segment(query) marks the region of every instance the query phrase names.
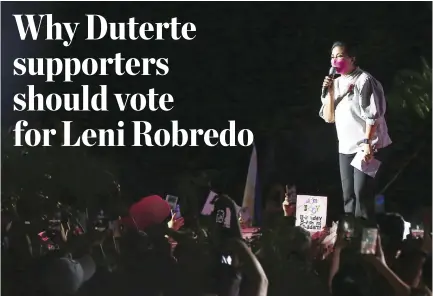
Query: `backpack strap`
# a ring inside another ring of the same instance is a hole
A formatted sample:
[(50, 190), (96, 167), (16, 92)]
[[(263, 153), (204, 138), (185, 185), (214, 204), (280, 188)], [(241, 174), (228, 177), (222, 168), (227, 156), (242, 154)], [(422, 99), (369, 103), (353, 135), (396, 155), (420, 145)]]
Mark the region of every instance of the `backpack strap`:
[(358, 74), (354, 80), (349, 86), (347, 90), (341, 95), (335, 99), (335, 104), (334, 102), (335, 109), (339, 103), (349, 94), (353, 94), (354, 90), (356, 86), (356, 82), (357, 82), (361, 74), (362, 73)]
[(353, 90), (355, 86), (356, 80), (354, 83), (350, 84), (347, 90), (342, 95), (338, 96), (335, 100), (334, 106), (336, 106), (333, 108), (336, 108), (339, 103), (343, 100), (343, 98), (347, 96), (348, 94), (353, 93)]

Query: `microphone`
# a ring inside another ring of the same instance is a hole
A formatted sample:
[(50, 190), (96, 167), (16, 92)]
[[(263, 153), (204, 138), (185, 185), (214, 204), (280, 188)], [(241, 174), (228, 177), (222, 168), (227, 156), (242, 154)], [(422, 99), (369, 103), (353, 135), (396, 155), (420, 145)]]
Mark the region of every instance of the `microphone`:
[[(329, 71), (329, 77), (330, 75), (331, 79), (334, 79), (334, 77), (336, 73), (336, 69), (335, 67), (331, 67)], [(323, 87), (322, 90), (322, 98), (325, 98), (329, 90), (329, 88), (327, 87)]]

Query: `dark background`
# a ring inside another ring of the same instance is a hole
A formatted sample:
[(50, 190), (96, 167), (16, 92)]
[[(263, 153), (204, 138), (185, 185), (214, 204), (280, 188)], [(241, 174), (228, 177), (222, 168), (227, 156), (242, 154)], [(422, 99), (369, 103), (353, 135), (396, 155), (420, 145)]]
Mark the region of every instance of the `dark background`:
[[(373, 74), (383, 84), (386, 94), (394, 90), (396, 73), (404, 69), (420, 69), (422, 56), (431, 64), (432, 14), (430, 2), (269, 2), (265, 3), (227, 2), (160, 2), (131, 3), (123, 2), (43, 2), (1, 2), (2, 14), (2, 73), (2, 137), (19, 118), (29, 120), (32, 126), (51, 127), (63, 120), (74, 120), (78, 128), (116, 128), (117, 121), (145, 120), (151, 122), (154, 129), (168, 127), (170, 120), (178, 120), (181, 128), (222, 129), (228, 127), (227, 120), (236, 120), (237, 128), (248, 128), (254, 131), (265, 185), (271, 180), (284, 183), (297, 183), (299, 193), (327, 194), (336, 209), (340, 194), (335, 128), (325, 124), (318, 116), (321, 83), (329, 68), (330, 45), (338, 39), (358, 45), (358, 61), (362, 68)], [(97, 181), (98, 175), (89, 167), (91, 162), (102, 171), (108, 167), (122, 187), (123, 196), (132, 199), (153, 192), (161, 194), (168, 192), (180, 194), (182, 185), (195, 184), (188, 194), (202, 199), (206, 183), (190, 181), (201, 178), (203, 171), (211, 171), (228, 185), (228, 190), (239, 203), (246, 176), (251, 148), (144, 148), (131, 147), (111, 148), (31, 148), (23, 152), (3, 142), (2, 194), (18, 189), (28, 196), (39, 190), (49, 191), (61, 198), (67, 195), (75, 201), (105, 195), (94, 188), (107, 181)], [(170, 92), (175, 98), (175, 108), (169, 112), (120, 112), (112, 108), (110, 113), (13, 113), (12, 108), (13, 94), (24, 91), (27, 84), (35, 84), (36, 89), (46, 93), (55, 92), (60, 93), (78, 91), (82, 84), (96, 85), (107, 84), (109, 92), (147, 92), (151, 87), (160, 93)], [(18, 57), (111, 57), (120, 52), (125, 57), (169, 58), (170, 73), (166, 76), (106, 77), (76, 77), (73, 83), (44, 83), (41, 77), (12, 76), (13, 60)], [(398, 128), (401, 115), (398, 111), (388, 125), (394, 143), (392, 158), (382, 185), (386, 184), (413, 153), (420, 139), (430, 136), (427, 144), (386, 192), (387, 200), (396, 201), (403, 208), (431, 203), (431, 119), (422, 135)], [(99, 41), (84, 41), (87, 28), (85, 14), (101, 14), (110, 22), (127, 22), (129, 17), (135, 17), (137, 22), (165, 22), (176, 16), (181, 23), (192, 22), (197, 26), (197, 37), (192, 41), (110, 41), (107, 37)], [(52, 14), (56, 22), (81, 22), (72, 45), (65, 48), (60, 41), (21, 41), (12, 14)], [(410, 137), (410, 142), (401, 140)]]

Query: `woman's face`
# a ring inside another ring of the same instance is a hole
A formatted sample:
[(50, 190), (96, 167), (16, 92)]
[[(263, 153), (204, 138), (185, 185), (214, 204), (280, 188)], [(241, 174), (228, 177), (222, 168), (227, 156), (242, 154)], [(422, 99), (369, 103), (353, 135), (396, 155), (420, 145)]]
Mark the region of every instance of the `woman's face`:
[(337, 73), (339, 74), (343, 74), (343, 75), (351, 71), (354, 67), (353, 58), (348, 56), (345, 52), (345, 51), (344, 47), (337, 46), (333, 48), (331, 55), (331, 65), (336, 68)]

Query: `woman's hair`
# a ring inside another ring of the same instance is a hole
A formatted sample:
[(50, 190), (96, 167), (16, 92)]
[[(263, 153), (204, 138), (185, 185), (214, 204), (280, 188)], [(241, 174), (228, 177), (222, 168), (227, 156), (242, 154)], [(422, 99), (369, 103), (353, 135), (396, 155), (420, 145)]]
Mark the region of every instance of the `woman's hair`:
[(356, 51), (354, 46), (348, 43), (340, 41), (335, 41), (337, 42), (334, 42), (331, 48), (331, 52), (336, 47), (343, 47), (346, 54), (350, 57), (356, 57)]

